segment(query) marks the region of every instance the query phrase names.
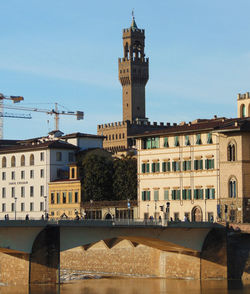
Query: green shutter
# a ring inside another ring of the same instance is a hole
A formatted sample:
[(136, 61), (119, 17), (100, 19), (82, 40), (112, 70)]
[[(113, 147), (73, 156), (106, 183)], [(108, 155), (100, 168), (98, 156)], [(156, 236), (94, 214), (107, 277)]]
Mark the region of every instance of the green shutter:
[(169, 200), (169, 190), (164, 190), (164, 200)]
[(206, 159), (205, 162), (205, 169), (206, 169), (210, 168), (207, 166), (209, 166), (208, 161), (210, 160)]
[(68, 193), (69, 199), (69, 203), (72, 203), (72, 192), (70, 192)]
[(144, 196), (144, 191), (142, 191), (142, 201), (145, 201)]
[(160, 162), (156, 163), (156, 171), (159, 172), (160, 170), (160, 163), (158, 163)]
[(200, 189), (200, 199), (203, 199), (203, 195), (204, 193), (203, 189)]
[(168, 137), (165, 137), (164, 140), (164, 147), (169, 147), (168, 142)]
[(212, 199), (215, 199), (215, 189), (213, 187), (212, 192)]
[(197, 189), (194, 189), (194, 199), (197, 199)]
[(177, 199), (180, 200), (180, 190), (177, 190)]
[(200, 168), (202, 171), (203, 167), (203, 160), (200, 160)]
[(191, 200), (191, 189), (188, 189), (188, 199)]
[(205, 191), (205, 195), (206, 199), (208, 199), (209, 193), (209, 189), (206, 189)]
[(170, 161), (167, 162), (168, 171), (170, 171)]
[(150, 171), (150, 164), (148, 162), (146, 165), (146, 172), (149, 173)]
[(211, 162), (211, 168), (214, 169), (214, 159), (212, 159)]
[(173, 189), (171, 195), (172, 193), (172, 200), (175, 200), (174, 194), (175, 194)]
[(154, 190), (154, 200), (157, 201), (159, 200), (159, 190)]
[(185, 200), (186, 200), (187, 196), (186, 198), (186, 194), (187, 190), (183, 189), (182, 192), (182, 199)]
[(142, 169), (142, 173), (145, 173), (145, 163), (143, 163), (141, 167)]
[(147, 197), (146, 200), (150, 201), (150, 191), (146, 191), (147, 196), (145, 197)]

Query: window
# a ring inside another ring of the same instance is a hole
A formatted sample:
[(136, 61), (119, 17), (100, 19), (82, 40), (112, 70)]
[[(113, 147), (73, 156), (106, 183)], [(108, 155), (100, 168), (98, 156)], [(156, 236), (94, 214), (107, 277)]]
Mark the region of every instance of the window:
[(30, 156), (30, 165), (34, 165), (34, 155), (32, 153)]
[(6, 172), (2, 172), (2, 180), (6, 180)]
[(154, 200), (157, 201), (159, 200), (159, 190), (154, 190)]
[(158, 162), (153, 162), (151, 168), (152, 173), (159, 172), (160, 170), (160, 163)]
[(213, 143), (212, 139), (212, 135), (213, 134), (209, 133), (207, 135), (207, 144), (212, 144)]
[(25, 156), (23, 154), (21, 157), (21, 166), (25, 166)]
[(21, 203), (21, 211), (25, 211), (25, 203)]
[(30, 211), (34, 211), (34, 203), (32, 201), (30, 204)]
[(69, 192), (68, 195), (69, 199), (69, 203), (72, 203), (72, 192)]
[(235, 161), (236, 159), (236, 151), (235, 144), (233, 143), (229, 143), (228, 147), (227, 148), (227, 153), (228, 161)]
[(177, 136), (175, 136), (174, 141), (174, 145), (175, 147), (179, 146), (179, 137)]
[(194, 160), (194, 170), (202, 170), (203, 168), (203, 160)]
[(206, 199), (215, 199), (215, 189), (213, 188), (207, 188), (205, 191), (205, 195)]
[(73, 162), (74, 160), (74, 153), (73, 152), (69, 152), (68, 154), (68, 158), (69, 162)]
[(51, 204), (54, 204), (55, 203), (54, 194), (55, 193), (51, 193)]
[(15, 187), (12, 187), (11, 190), (11, 195), (13, 199), (15, 196)]
[(44, 178), (44, 169), (40, 169), (40, 178)]
[(191, 198), (192, 194), (191, 189), (183, 189), (182, 192), (182, 199), (185, 200), (191, 200)]
[(179, 218), (179, 214), (180, 213), (176, 212), (174, 214), (174, 221), (179, 221), (180, 219)]
[(142, 201), (150, 201), (150, 191), (148, 190), (146, 191), (142, 191)]
[(185, 160), (187, 161), (183, 161), (183, 171), (186, 171), (191, 170), (191, 161), (189, 160)]
[(15, 172), (13, 170), (11, 173), (11, 179), (14, 180), (15, 180)]
[(34, 178), (34, 170), (30, 170), (30, 178)]
[(205, 162), (205, 169), (214, 169), (214, 159), (206, 159)]
[(166, 172), (170, 171), (170, 161), (166, 162), (162, 162), (162, 172)]
[(61, 200), (60, 202), (60, 193), (57, 193), (57, 204), (60, 204)]
[(150, 149), (159, 148), (159, 137), (153, 137), (145, 139), (144, 143), (145, 149)]
[(15, 167), (16, 165), (16, 161), (15, 156), (12, 156), (11, 159), (11, 167)]
[(62, 152), (56, 152), (56, 161), (62, 161)]
[(244, 117), (242, 118), (246, 117), (246, 106), (243, 104), (242, 106), (241, 117)]
[(72, 168), (71, 171), (71, 178), (74, 179), (75, 177), (75, 168)]
[(40, 152), (40, 161), (44, 161), (44, 152)]
[(25, 171), (21, 171), (21, 179), (25, 179)]
[(199, 199), (203, 199), (203, 189), (194, 189), (194, 199), (199, 200)]
[(6, 157), (3, 157), (2, 160), (2, 168), (6, 168), (7, 164), (7, 162)]
[(78, 192), (75, 192), (75, 203), (78, 203)]
[(165, 137), (164, 140), (164, 147), (167, 148), (169, 147), (168, 138), (169, 137)]
[(145, 173), (146, 171), (146, 164), (144, 163), (142, 163), (141, 168), (142, 173)]
[(196, 144), (198, 145), (202, 144), (201, 139), (201, 134), (197, 134), (196, 137)]
[(4, 203), (2, 203), (2, 212), (5, 212), (6, 210), (6, 204)]
[(40, 202), (40, 211), (44, 211), (44, 202)]
[(170, 190), (166, 189), (164, 191), (164, 200), (169, 200), (169, 191)]
[(180, 190), (179, 189), (177, 190), (172, 190), (172, 200), (180, 200)]
[(2, 187), (2, 198), (6, 198), (6, 188), (4, 187)]
[(190, 144), (189, 136), (187, 134), (185, 137), (185, 145), (187, 146), (191, 145)]
[(25, 187), (23, 185), (21, 188), (21, 197), (25, 197)]
[(44, 186), (42, 186), (44, 185), (40, 186), (40, 196), (44, 196)]
[(32, 186), (30, 186), (30, 197), (33, 197), (34, 195), (34, 187)]
[(63, 201), (63, 204), (67, 203), (66, 202), (66, 192), (63, 192), (62, 195), (63, 200), (62, 198)]
[(180, 171), (180, 161), (173, 161), (172, 164), (172, 171)]
[(14, 212), (15, 210), (15, 203), (11, 203), (11, 211)]
[(236, 198), (237, 194), (236, 196), (237, 193), (236, 192), (236, 181), (235, 179), (231, 179), (229, 182), (229, 197), (232, 198)]

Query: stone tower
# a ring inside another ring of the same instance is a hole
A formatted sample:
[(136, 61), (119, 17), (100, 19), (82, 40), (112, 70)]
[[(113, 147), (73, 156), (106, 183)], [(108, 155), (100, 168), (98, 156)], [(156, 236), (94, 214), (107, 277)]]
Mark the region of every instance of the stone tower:
[(148, 58), (145, 58), (144, 50), (145, 44), (145, 35), (143, 29), (138, 29), (133, 15), (131, 27), (123, 30), (123, 44), (124, 54), (123, 58), (119, 58), (119, 79), (121, 83), (123, 90), (123, 121), (130, 121), (131, 123), (135, 121), (143, 121), (147, 120), (145, 114), (145, 87), (149, 77), (148, 72), (148, 67), (149, 65)]

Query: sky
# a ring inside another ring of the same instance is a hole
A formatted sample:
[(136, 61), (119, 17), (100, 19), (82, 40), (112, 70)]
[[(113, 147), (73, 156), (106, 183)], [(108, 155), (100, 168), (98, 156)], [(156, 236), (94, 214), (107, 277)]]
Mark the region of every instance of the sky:
[[(0, 53), (0, 93), (7, 95), (22, 95), (24, 99), (19, 106), (53, 109), (55, 102), (59, 103), (59, 110), (84, 111), (84, 120), (77, 121), (74, 117), (61, 116), (59, 129), (65, 133), (80, 132), (96, 134), (98, 124), (118, 121), (122, 121), (122, 89), (118, 79), (118, 58), (123, 55), (122, 40), (122, 29), (130, 27), (133, 8), (137, 26), (145, 29), (146, 41), (145, 53), (149, 60), (149, 79), (146, 89), (146, 113), (150, 121), (171, 122), (191, 121), (197, 118), (211, 118), (215, 115), (229, 117), (237, 117), (237, 93), (244, 93), (250, 90), (250, 22), (249, 18), (250, 4), (249, 0), (137, 0), (130, 1), (112, 0), (94, 0), (90, 1), (78, 0), (0, 0), (0, 36), (1, 40)], [(45, 135), (54, 128), (53, 116), (31, 112), (32, 120), (24, 119), (4, 118), (4, 139), (22, 139)], [(5, 100), (4, 105), (11, 105), (11, 101)], [(19, 114), (27, 114), (30, 112), (18, 111)], [(15, 113), (6, 108), (5, 112)]]

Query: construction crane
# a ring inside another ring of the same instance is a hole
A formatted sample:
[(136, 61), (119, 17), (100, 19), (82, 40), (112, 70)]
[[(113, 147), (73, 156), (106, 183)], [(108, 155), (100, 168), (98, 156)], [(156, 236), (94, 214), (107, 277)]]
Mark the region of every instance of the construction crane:
[(74, 111), (59, 111), (58, 108), (58, 103), (55, 103), (55, 108), (53, 109), (44, 109), (28, 107), (10, 106), (11, 105), (5, 106), (5, 108), (10, 109), (20, 110), (25, 111), (29, 111), (45, 113), (50, 115), (54, 115), (54, 124), (55, 130), (59, 130), (59, 116), (62, 115), (76, 116), (76, 119), (79, 120), (83, 120), (84, 114), (84, 112), (80, 111), (72, 112)]
[(3, 117), (16, 118), (31, 119), (31, 115), (19, 114), (7, 113), (3, 112), (4, 108), (4, 103), (3, 105), (4, 100), (10, 100), (14, 103), (19, 103), (19, 102), (24, 100), (23, 96), (7, 96), (1, 93), (0, 94), (0, 139), (3, 139)]

